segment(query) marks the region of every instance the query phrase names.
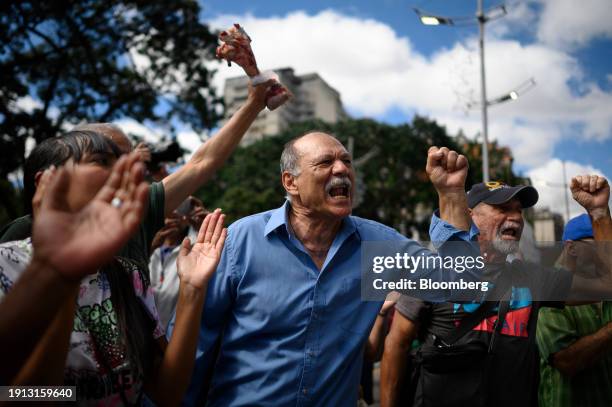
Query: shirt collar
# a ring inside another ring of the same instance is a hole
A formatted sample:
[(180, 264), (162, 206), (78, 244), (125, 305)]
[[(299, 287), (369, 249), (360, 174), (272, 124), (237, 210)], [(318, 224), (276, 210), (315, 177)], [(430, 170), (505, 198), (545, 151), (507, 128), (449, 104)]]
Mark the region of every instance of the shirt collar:
[[(268, 221), (264, 230), (264, 236), (268, 236), (272, 232), (284, 225), (287, 235), (291, 235), (288, 219), (288, 212), (290, 209), (290, 204), (287, 199), (282, 206), (273, 211)], [(351, 216), (347, 216), (344, 220), (336, 238), (341, 237), (343, 240), (357, 230), (356, 226)]]
[[(273, 231), (284, 225), (287, 229), (287, 212), (289, 208), (289, 202), (287, 199), (284, 204), (280, 207), (274, 210), (271, 215), (268, 221), (264, 230), (264, 235), (267, 236)], [(289, 233), (288, 228), (286, 233)]]

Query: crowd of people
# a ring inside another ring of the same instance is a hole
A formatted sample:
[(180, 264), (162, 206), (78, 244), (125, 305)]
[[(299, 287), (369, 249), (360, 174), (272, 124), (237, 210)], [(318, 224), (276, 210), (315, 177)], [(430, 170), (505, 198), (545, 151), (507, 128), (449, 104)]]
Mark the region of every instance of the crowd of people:
[[(494, 182), (465, 186), (469, 163), (466, 157), (443, 146), (428, 150), (426, 172), (438, 196), (437, 209), (431, 216), (430, 235), (435, 251), (380, 223), (352, 215), (355, 173), (349, 151), (332, 135), (314, 129), (287, 142), (280, 158), (280, 179), (287, 198), (281, 207), (240, 219), (226, 229), (221, 208), (210, 211), (193, 195), (224, 163), (265, 105), (270, 83), (250, 87), (246, 102), (215, 136), (207, 140), (180, 169), (147, 182), (144, 163), (151, 157), (142, 145), (134, 148), (119, 127), (103, 123), (81, 125), (35, 146), (24, 167), (24, 194), (30, 213), (3, 227), (0, 238), (0, 347), (4, 349), (0, 377), (4, 385), (75, 385), (79, 405), (358, 406), (363, 367), (381, 359), (380, 396), (382, 406), (509, 406), (612, 405), (612, 332), (610, 303), (601, 300), (612, 297), (612, 264), (608, 242), (612, 240), (608, 181), (597, 175), (576, 176), (571, 182), (572, 196), (586, 212), (566, 225), (563, 256), (555, 267), (545, 267), (522, 259), (519, 244), (525, 221), (522, 210), (536, 204), (539, 194), (532, 186), (512, 186)], [(423, 300), (392, 292), (386, 301), (363, 301), (361, 294), (361, 264), (364, 241), (401, 243), (405, 254), (426, 257), (485, 255), (487, 268), (466, 267), (461, 273), (449, 274), (443, 267), (419, 268), (409, 278), (490, 280), (498, 297), (479, 301), (456, 301), (443, 290)]]

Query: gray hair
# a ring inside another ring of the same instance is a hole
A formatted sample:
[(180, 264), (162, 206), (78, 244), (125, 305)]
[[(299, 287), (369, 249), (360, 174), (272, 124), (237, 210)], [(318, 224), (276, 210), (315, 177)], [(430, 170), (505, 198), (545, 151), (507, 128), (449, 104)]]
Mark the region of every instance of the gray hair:
[(326, 131), (322, 130), (310, 130), (292, 139), (284, 145), (280, 160), (280, 168), (281, 174), (286, 171), (294, 176), (299, 176), (300, 170), (298, 163), (300, 156), (299, 152), (295, 148), (295, 143), (302, 138), (308, 135), (316, 133), (321, 133), (329, 136), (335, 139), (338, 139), (333, 135)]
[(298, 163), (300, 155), (299, 154), (295, 147), (295, 142), (301, 138), (302, 136), (295, 138), (286, 143), (282, 152), (280, 160), (280, 170), (282, 175), (285, 171), (289, 173), (293, 176), (299, 176), (300, 170)]
[(107, 137), (111, 137), (114, 133), (118, 133), (125, 134), (117, 125), (110, 123), (87, 123), (85, 124), (78, 125), (71, 130), (76, 131), (92, 131), (98, 133)]
[[(300, 139), (310, 134), (317, 133), (325, 134), (333, 138), (337, 138), (333, 135), (323, 130), (310, 130), (292, 139), (285, 144), (280, 159), (280, 168), (281, 176), (285, 171), (295, 177), (299, 176), (301, 171), (298, 163), (300, 156), (299, 152), (295, 147), (295, 143)], [(291, 196), (287, 192), (286, 199), (291, 202)]]

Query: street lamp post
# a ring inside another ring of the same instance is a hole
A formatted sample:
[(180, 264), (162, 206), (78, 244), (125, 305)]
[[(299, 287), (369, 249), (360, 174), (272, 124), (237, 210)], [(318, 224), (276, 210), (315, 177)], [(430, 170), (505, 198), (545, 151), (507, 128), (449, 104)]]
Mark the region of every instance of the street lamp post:
[(486, 19), (483, 13), (483, 0), (478, 0), (477, 18), (479, 26), (479, 45), (480, 57), (481, 79), (481, 93), (482, 115), (483, 140), (482, 153), (482, 162), (483, 180), (485, 183), (490, 181), (489, 172), (488, 136), (488, 118), (486, 88), (485, 63), (484, 56), (484, 32)]
[[(488, 134), (488, 105), (486, 93), (486, 82), (484, 52), (484, 32), (486, 22), (503, 16), (506, 12), (505, 6), (501, 5), (491, 9), (494, 11), (500, 9), (501, 13), (496, 15), (483, 12), (483, 0), (477, 0), (477, 11), (476, 16), (479, 27), (479, 51), (480, 55), (481, 87), (482, 130), (483, 134), (482, 159), (483, 181), (486, 182), (490, 181), (489, 174)], [(465, 24), (470, 24), (466, 18), (453, 18), (437, 16), (424, 13), (418, 9), (414, 9), (419, 17), (421, 22), (426, 25), (455, 25), (455, 22)]]

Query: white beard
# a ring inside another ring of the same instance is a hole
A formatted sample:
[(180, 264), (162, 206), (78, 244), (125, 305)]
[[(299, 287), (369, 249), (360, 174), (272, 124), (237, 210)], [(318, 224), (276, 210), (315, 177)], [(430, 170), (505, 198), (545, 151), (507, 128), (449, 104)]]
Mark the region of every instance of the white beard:
[(509, 240), (504, 240), (498, 237), (492, 241), (492, 246), (498, 253), (506, 255), (513, 254), (518, 252), (519, 246), (519, 241)]

